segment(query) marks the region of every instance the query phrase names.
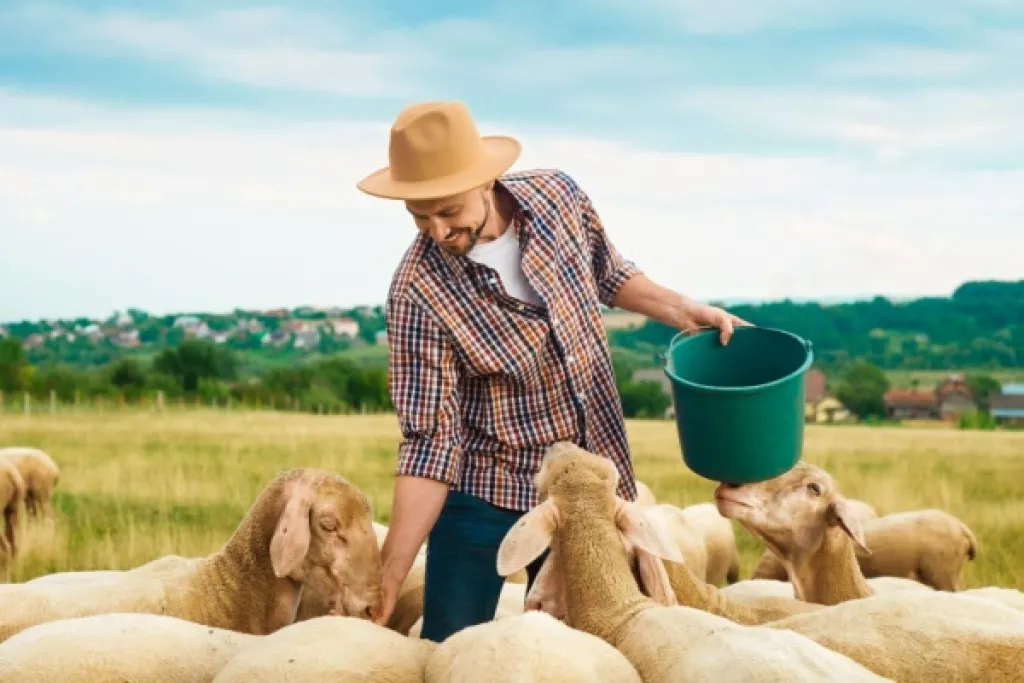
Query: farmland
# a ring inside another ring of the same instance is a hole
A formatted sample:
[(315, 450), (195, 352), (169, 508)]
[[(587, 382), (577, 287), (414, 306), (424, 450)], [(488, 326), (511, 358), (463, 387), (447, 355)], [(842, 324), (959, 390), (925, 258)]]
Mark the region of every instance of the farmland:
[[(22, 553), (6, 578), (19, 582), (49, 572), (76, 569), (128, 568), (167, 553), (195, 555), (211, 552), (225, 541), (265, 482), (281, 469), (303, 465), (329, 468), (345, 475), (364, 489), (372, 501), (377, 519), (387, 524), (398, 430), (393, 416), (323, 416), (283, 412), (174, 408), (163, 413), (129, 408), (104, 412), (5, 414), (0, 419), (0, 445), (34, 445), (48, 450), (63, 468), (55, 499), (57, 518), (53, 525), (35, 522), (24, 532)], [(1024, 433), (852, 426), (807, 426), (805, 459), (824, 467), (837, 477), (846, 495), (871, 502), (882, 513), (936, 506), (959, 516), (973, 528), (981, 543), (980, 556), (965, 569), (965, 582), (971, 586), (995, 584), (1024, 588)], [(672, 421), (629, 421), (629, 430), (637, 473), (663, 501), (684, 505), (710, 500), (714, 485), (689, 472), (682, 463)], [(737, 524), (744, 578), (749, 576), (763, 546)]]

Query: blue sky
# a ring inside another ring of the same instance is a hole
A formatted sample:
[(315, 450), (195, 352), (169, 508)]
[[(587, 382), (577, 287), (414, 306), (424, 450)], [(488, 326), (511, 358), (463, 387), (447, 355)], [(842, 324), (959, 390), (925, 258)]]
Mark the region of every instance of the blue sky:
[(0, 320), (102, 314), (129, 306), (164, 311), (379, 302), (413, 228), (399, 205), (363, 197), (353, 187), (359, 177), (385, 163), (387, 126), (400, 107), (417, 99), (463, 99), (485, 131), (520, 135), (526, 150), (519, 166), (561, 166), (587, 187), (619, 248), (665, 285), (702, 298), (825, 298), (873, 293), (947, 293), (964, 279), (1024, 277), (1024, 4), (1016, 0), (906, 1), (788, 0), (569, 0), (553, 3), (282, 2), (156, 2), (0, 3), (0, 292)]

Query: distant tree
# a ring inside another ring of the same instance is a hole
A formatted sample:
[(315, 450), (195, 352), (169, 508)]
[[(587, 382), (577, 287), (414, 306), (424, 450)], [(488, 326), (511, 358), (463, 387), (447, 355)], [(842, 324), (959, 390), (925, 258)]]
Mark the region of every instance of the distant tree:
[(850, 365), (842, 375), (835, 391), (837, 399), (850, 411), (861, 418), (885, 416), (884, 396), (889, 387), (889, 381), (882, 369), (867, 361), (859, 360)]
[(21, 340), (15, 337), (7, 337), (0, 340), (0, 391), (10, 392), (22, 389), (24, 385), (25, 375), (28, 365)]
[(163, 350), (154, 361), (153, 368), (158, 372), (177, 378), (186, 394), (197, 393), (201, 379), (231, 379), (235, 376), (236, 362), (230, 350), (219, 347), (206, 339), (187, 339), (175, 348)]
[(113, 363), (110, 370), (109, 380), (112, 385), (129, 395), (135, 395), (147, 385), (147, 374), (141, 363), (136, 358), (124, 357)]
[(999, 394), (1001, 390), (1001, 385), (996, 379), (991, 376), (983, 374), (970, 374), (965, 377), (965, 382), (975, 396), (979, 406), (982, 411), (987, 412), (989, 408), (989, 399), (992, 394)]
[(639, 382), (625, 381), (620, 383), (619, 392), (624, 415), (629, 418), (662, 418), (671, 402), (671, 398), (664, 392), (662, 385), (654, 381), (644, 380)]

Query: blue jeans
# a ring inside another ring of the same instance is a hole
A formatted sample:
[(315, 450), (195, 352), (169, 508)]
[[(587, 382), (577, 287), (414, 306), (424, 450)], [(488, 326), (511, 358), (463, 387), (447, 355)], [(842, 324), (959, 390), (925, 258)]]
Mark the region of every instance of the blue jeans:
[[(496, 562), (498, 549), (506, 533), (519, 520), (523, 513), (498, 507), (478, 498), (456, 491), (449, 491), (439, 517), (428, 538), (426, 556), (423, 617), (420, 637), (439, 643), (461, 629), (492, 620), (505, 579), (497, 574)], [(527, 567), (529, 590), (547, 554), (546, 552)]]

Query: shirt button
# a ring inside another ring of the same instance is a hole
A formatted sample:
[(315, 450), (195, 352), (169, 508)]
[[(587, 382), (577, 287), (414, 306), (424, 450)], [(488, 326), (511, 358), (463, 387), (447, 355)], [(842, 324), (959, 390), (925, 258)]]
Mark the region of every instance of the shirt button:
[(571, 356), (569, 356), (567, 360), (569, 364), (573, 364), (575, 361), (575, 357)]

